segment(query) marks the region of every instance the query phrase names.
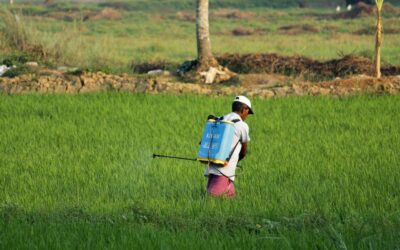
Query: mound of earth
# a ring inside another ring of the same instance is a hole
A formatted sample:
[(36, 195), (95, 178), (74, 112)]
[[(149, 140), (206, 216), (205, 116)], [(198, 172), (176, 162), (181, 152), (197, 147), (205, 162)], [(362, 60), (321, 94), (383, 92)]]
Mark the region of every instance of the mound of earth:
[(303, 25), (293, 25), (281, 26), (278, 30), (278, 31), (280, 34), (289, 35), (296, 35), (306, 33), (319, 33), (320, 31), (321, 30), (309, 24), (305, 24)]
[(90, 20), (94, 20), (92, 21), (101, 20), (118, 20), (122, 18), (122, 16), (121, 12), (115, 9), (109, 8), (105, 8), (103, 9), (95, 14), (96, 15), (90, 16), (87, 18)]
[(74, 71), (73, 73), (66, 71), (43, 69), (39, 69), (34, 73), (30, 73), (12, 77), (0, 77), (0, 94), (14, 94), (38, 92), (41, 93), (81, 93), (105, 91), (118, 91), (138, 93), (188, 93), (204, 95), (234, 95), (241, 94), (266, 98), (273, 97), (312, 95), (322, 95), (343, 96), (370, 93), (400, 94), (400, 76), (392, 76), (379, 79), (363, 75), (353, 76), (351, 78), (339, 79), (314, 83), (281, 75), (269, 74), (248, 74), (238, 75), (235, 79), (225, 83), (211, 85), (195, 83), (182, 82), (182, 79), (168, 72), (163, 72), (159, 74), (152, 74), (145, 77), (125, 74), (121, 75), (114, 75), (101, 72), (92, 72)]
[[(369, 5), (365, 3), (362, 2), (358, 2), (350, 11), (339, 13), (334, 16), (334, 18), (341, 19), (352, 19), (371, 16), (376, 14), (376, 6), (374, 5)], [(395, 16), (400, 15), (400, 8), (398, 8), (394, 6), (389, 3), (385, 3), (383, 6), (382, 11), (383, 14), (393, 15)]]
[(247, 19), (252, 18), (256, 16), (256, 13), (252, 12), (244, 11), (242, 11), (238, 9), (227, 9), (221, 8), (223, 9), (218, 9), (214, 11), (211, 12), (211, 17), (225, 18), (234, 19)]
[(238, 27), (236, 28), (235, 28), (229, 32), (224, 32), (220, 34), (226, 35), (241, 36), (264, 35), (266, 34), (266, 31), (263, 29), (256, 29), (244, 27)]
[(356, 18), (365, 17), (372, 15), (375, 13), (375, 6), (366, 4), (367, 3), (360, 2), (355, 5), (355, 7), (351, 10), (346, 12), (340, 13), (335, 17), (337, 18), (352, 19)]
[[(321, 80), (360, 74), (371, 75), (373, 74), (373, 63), (367, 58), (353, 55), (349, 55), (342, 58), (326, 61), (319, 61), (300, 56), (280, 56), (276, 54), (224, 54), (217, 57), (218, 62), (222, 65), (237, 73), (242, 73), (246, 74), (251, 73), (259, 73), (280, 74), (294, 76), (303, 76), (310, 79)], [(400, 75), (400, 67), (390, 65), (382, 67), (382, 74), (385, 76)]]
[(107, 20), (118, 20), (122, 18), (122, 13), (119, 11), (115, 9), (109, 8), (105, 8), (103, 9), (98, 11), (84, 10), (86, 11), (75, 10), (77, 11), (63, 12), (60, 11), (56, 12), (50, 12), (47, 16), (54, 19), (58, 20), (71, 21), (83, 19), (81, 20), (86, 21), (92, 20), (90, 21)]
[(195, 14), (187, 12), (180, 11), (176, 13), (175, 16), (178, 20), (182, 21), (186, 21), (193, 22), (196, 20)]
[(179, 65), (175, 64), (169, 63), (165, 61), (152, 61), (148, 62), (139, 62), (141, 63), (132, 62), (130, 67), (134, 73), (143, 74), (145, 74), (149, 72), (149, 71), (158, 70), (167, 70), (170, 68), (175, 68)]

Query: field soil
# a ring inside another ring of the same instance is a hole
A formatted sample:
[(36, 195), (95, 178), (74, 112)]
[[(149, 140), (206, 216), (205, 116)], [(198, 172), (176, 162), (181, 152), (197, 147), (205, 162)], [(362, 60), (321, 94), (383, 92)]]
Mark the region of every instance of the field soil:
[[(227, 54), (216, 57), (219, 62), (233, 71), (239, 73), (275, 73), (287, 75), (298, 75), (311, 77), (315, 79), (323, 79), (347, 76), (357, 74), (373, 75), (374, 66), (370, 59), (363, 57), (352, 55), (347, 55), (342, 58), (326, 61), (319, 61), (301, 56), (282, 56), (275, 54)], [(382, 74), (386, 76), (400, 75), (400, 67), (389, 65), (382, 67)]]

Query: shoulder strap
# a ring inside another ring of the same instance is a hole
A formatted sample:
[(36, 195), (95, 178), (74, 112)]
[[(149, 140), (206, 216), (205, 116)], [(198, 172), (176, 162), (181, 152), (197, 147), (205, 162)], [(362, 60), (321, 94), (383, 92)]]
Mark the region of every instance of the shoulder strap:
[(229, 162), (235, 150), (239, 143), (241, 143), (241, 140), (238, 140), (238, 141), (230, 153), (227, 159), (225, 159)]

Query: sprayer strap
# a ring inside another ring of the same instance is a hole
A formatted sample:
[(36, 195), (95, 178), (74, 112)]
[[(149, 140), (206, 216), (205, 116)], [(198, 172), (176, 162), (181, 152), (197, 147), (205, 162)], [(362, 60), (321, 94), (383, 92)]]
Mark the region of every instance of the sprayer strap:
[(238, 145), (241, 141), (239, 139), (238, 141), (230, 153), (228, 158), (226, 160), (229, 162), (234, 152)]

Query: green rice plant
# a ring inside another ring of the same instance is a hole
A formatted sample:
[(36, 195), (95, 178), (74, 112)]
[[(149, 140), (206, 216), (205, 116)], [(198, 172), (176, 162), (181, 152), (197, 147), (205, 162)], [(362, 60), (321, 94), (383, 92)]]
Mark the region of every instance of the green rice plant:
[(229, 112), (232, 97), (184, 95), (153, 95), (118, 93), (104, 93), (85, 95), (0, 95), (0, 248), (130, 248), (137, 246), (144, 248), (207, 248), (212, 243), (218, 248), (236, 247), (241, 248), (308, 249), (312, 248), (393, 249), (398, 246), (400, 192), (398, 188), (400, 155), (399, 96), (358, 96), (341, 98), (325, 97), (296, 97), (267, 100), (252, 98), (256, 115), (247, 119), (250, 129), (249, 154), (241, 164), (243, 168), (235, 183), (238, 195), (234, 200), (208, 198), (205, 191), (204, 165), (194, 162), (152, 159), (152, 153), (195, 157), (206, 117), (211, 113), (218, 115)]

